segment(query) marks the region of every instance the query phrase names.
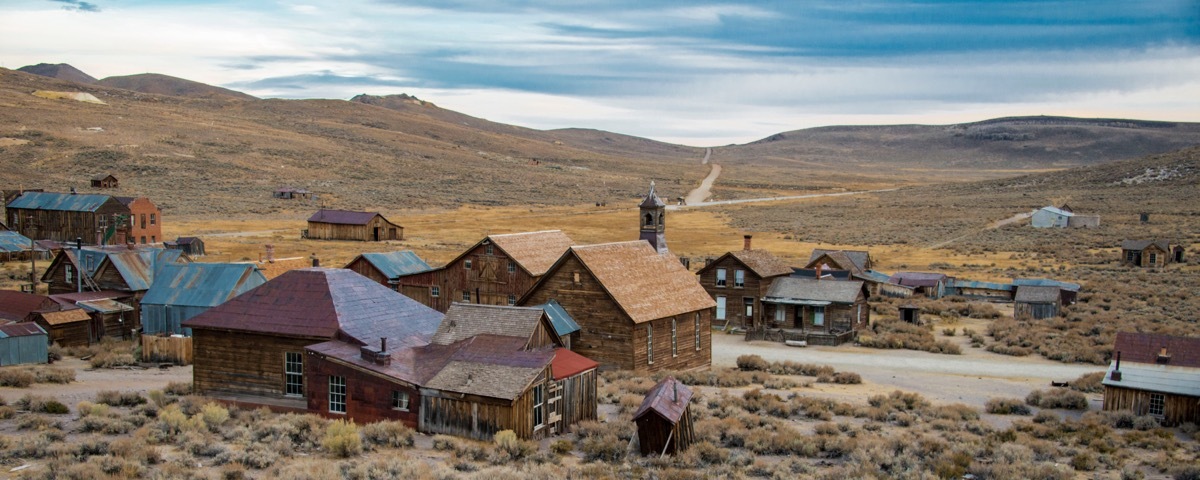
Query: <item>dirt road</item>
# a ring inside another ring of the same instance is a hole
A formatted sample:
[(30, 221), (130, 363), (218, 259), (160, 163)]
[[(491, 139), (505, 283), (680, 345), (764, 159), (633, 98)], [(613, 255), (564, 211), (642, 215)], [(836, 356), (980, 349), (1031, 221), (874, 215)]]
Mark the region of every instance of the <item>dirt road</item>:
[[(685, 199), (685, 205), (696, 205), (703, 204), (706, 199), (710, 196), (711, 187), (715, 182), (721, 171), (721, 166), (718, 164), (711, 164), (710, 172), (697, 188), (688, 193)], [(706, 154), (705, 161), (707, 163), (708, 157)]]
[[(681, 206), (673, 205), (666, 206), (668, 210), (675, 210), (687, 208), (694, 208), (721, 205), (748, 203), (755, 203), (781, 201), (801, 199), (857, 195), (873, 193), (886, 192), (898, 190), (898, 188), (883, 189), (816, 194), (755, 198), (701, 202), (694, 203), (689, 200), (686, 205)], [(692, 198), (691, 193), (687, 198)], [(715, 168), (719, 165), (713, 164)]]

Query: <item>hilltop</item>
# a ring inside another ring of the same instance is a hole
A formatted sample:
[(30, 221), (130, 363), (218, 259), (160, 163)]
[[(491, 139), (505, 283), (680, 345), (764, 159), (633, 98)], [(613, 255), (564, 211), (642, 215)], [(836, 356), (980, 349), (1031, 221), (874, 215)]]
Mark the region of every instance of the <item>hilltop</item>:
[(26, 66), (17, 69), (20, 71), (29, 73), (78, 83), (89, 84), (97, 83), (97, 79), (83, 72), (68, 64), (52, 64), (42, 63), (34, 65)]
[(245, 93), (166, 75), (148, 73), (125, 76), (112, 76), (93, 82), (98, 85), (152, 94), (199, 98), (210, 98), (227, 97), (233, 99), (252, 100), (257, 98)]

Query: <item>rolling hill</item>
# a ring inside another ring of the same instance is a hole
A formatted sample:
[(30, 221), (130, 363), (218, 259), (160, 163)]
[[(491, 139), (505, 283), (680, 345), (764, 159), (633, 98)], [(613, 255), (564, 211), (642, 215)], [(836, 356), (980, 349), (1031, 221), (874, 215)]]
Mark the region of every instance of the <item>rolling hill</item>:
[(149, 73), (124, 76), (111, 76), (94, 82), (98, 85), (152, 94), (199, 98), (218, 98), (225, 97), (233, 99), (252, 100), (257, 98), (250, 95), (232, 90), (174, 77), (158, 74)]
[(34, 65), (26, 66), (17, 69), (20, 71), (42, 76), (50, 77), (73, 82), (87, 84), (93, 84), (97, 82), (97, 79), (83, 72), (68, 64), (50, 64), (43, 63)]

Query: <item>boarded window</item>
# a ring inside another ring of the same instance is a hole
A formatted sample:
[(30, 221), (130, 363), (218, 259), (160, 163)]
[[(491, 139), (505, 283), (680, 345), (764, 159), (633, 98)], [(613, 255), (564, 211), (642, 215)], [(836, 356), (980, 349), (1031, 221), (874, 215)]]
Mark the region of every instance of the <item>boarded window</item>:
[(735, 270), (735, 287), (740, 288), (745, 286), (745, 270)]
[(302, 354), (298, 352), (287, 352), (285, 355), (285, 395), (290, 396), (301, 396), (304, 394), (303, 385), (303, 367)]
[(719, 268), (716, 271), (716, 280), (715, 285), (719, 287), (723, 287), (727, 285), (726, 270)]
[(648, 364), (653, 364), (653, 327), (651, 324), (647, 324), (647, 358)]
[(1164, 416), (1165, 404), (1165, 395), (1158, 393), (1151, 393), (1149, 397), (1149, 407), (1148, 411), (1149, 415), (1161, 418)]
[(716, 299), (716, 320), (726, 320), (726, 297), (722, 296), (718, 296)]
[(409, 411), (410, 399), (409, 392), (397, 391), (393, 391), (392, 400), (392, 408), (396, 410), (405, 411)]
[(345, 377), (341, 376), (329, 376), (329, 411), (333, 413), (346, 413), (347, 390)]

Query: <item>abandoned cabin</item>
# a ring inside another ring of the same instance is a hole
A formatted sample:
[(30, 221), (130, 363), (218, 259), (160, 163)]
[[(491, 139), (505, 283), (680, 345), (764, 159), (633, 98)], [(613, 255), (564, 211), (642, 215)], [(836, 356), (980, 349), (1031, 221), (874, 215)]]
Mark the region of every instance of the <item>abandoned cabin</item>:
[(167, 241), (163, 242), (163, 248), (179, 250), (192, 257), (201, 256), (205, 256), (205, 246), (203, 240), (198, 237), (177, 237), (176, 241)]
[(716, 302), (716, 309), (713, 318), (713, 326), (726, 329), (732, 326), (744, 329), (750, 329), (761, 323), (762, 300), (773, 279), (792, 274), (792, 268), (769, 251), (751, 248), (752, 236), (745, 235), (743, 249), (728, 252), (707, 264), (697, 272), (698, 279), (701, 285)]
[(50, 252), (43, 247), (39, 246), (29, 238), (17, 232), (5, 230), (0, 230), (0, 261), (25, 261), (32, 258), (45, 260), (50, 258)]
[[(1121, 264), (1126, 266), (1152, 268), (1159, 268), (1164, 267), (1173, 261), (1183, 261), (1183, 247), (1177, 247), (1174, 251), (1168, 242), (1163, 240), (1126, 240), (1121, 243)], [(1174, 259), (1177, 254), (1180, 260)]]
[(1103, 381), (1104, 389), (1103, 411), (1129, 410), (1136, 415), (1150, 415), (1169, 427), (1187, 423), (1200, 423), (1200, 338), (1146, 333), (1118, 332), (1115, 342), (1114, 355)]
[(1038, 320), (1052, 318), (1059, 315), (1061, 304), (1061, 288), (1054, 286), (1039, 286), (1023, 285), (1017, 286), (1014, 301), (1014, 318), (1018, 320)]
[(667, 376), (658, 382), (646, 395), (642, 403), (634, 413), (633, 420), (636, 424), (639, 449), (642, 455), (663, 455), (683, 452), (695, 441), (693, 421), (690, 409), (690, 401), (693, 396), (691, 389), (673, 377)]
[(947, 285), (953, 278), (941, 273), (921, 272), (895, 272), (889, 279), (889, 283), (901, 286), (912, 288), (915, 294), (922, 294), (931, 299), (938, 299), (945, 295)]
[(110, 189), (119, 188), (119, 181), (113, 174), (99, 174), (91, 178), (91, 187), (99, 189)]
[(302, 237), (308, 239), (331, 240), (371, 241), (403, 240), (403, 227), (389, 221), (377, 212), (363, 212), (327, 209), (320, 209), (308, 219), (308, 228), (302, 231)]
[[(401, 291), (439, 311), (446, 311), (453, 302), (514, 306), (563, 254), (574, 243), (566, 234), (558, 230), (534, 232), (488, 235), (444, 266), (428, 273), (402, 278), (403, 283), (409, 283), (414, 286)], [(428, 283), (425, 293), (420, 291), (420, 285)]]
[(49, 343), (47, 333), (38, 324), (30, 322), (0, 325), (0, 366), (48, 363), (48, 347)]
[(715, 302), (676, 257), (661, 254), (645, 240), (632, 241), (570, 247), (520, 301), (519, 305), (539, 305), (554, 300), (578, 323), (581, 331), (571, 350), (599, 362), (602, 366), (647, 373), (668, 370), (706, 369), (711, 363), (711, 316)]
[(129, 227), (128, 242), (145, 245), (158, 243), (162, 238), (162, 211), (151, 201), (145, 197), (114, 197), (129, 209)]
[(281, 187), (274, 190), (272, 197), (278, 199), (284, 199), (288, 200), (295, 199), (303, 199), (308, 200), (312, 198), (312, 194), (309, 190), (290, 187)]
[(1072, 305), (1076, 303), (1079, 292), (1081, 288), (1080, 284), (1043, 278), (1014, 278), (1012, 284), (1016, 288), (1023, 286), (1042, 286), (1055, 287), (1059, 289), (1060, 305)]
[[(763, 299), (764, 315), (763, 329), (747, 332), (747, 340), (774, 338), (785, 341), (803, 341), (808, 344), (823, 345), (838, 345), (856, 339), (858, 332), (869, 325), (869, 307), (864, 282), (856, 280), (826, 280), (791, 277), (782, 277), (774, 279)], [(778, 337), (770, 337), (769, 332)]]
[(1092, 228), (1099, 227), (1101, 218), (1097, 215), (1086, 215), (1078, 214), (1072, 211), (1068, 205), (1062, 207), (1047, 206), (1035, 211), (1031, 217), (1031, 225), (1036, 228)]
[[(357, 256), (343, 268), (352, 270), (370, 279), (399, 292), (404, 293), (411, 298), (421, 301), (422, 299), (408, 294), (403, 287), (401, 278), (423, 273), (434, 270), (413, 251), (401, 251), (370, 253), (363, 253)], [(418, 287), (414, 293), (428, 295), (427, 287)]]
[(422, 432), (489, 440), (500, 430), (511, 430), (521, 438), (539, 438), (564, 432), (580, 421), (597, 419), (596, 363), (564, 348), (543, 309), (486, 305), (453, 304), (426, 344), (373, 343), (364, 347), (337, 340), (308, 346), (307, 394), (309, 410), (329, 415), (345, 415), (361, 422), (389, 419), (400, 421)]
[(116, 198), (108, 195), (88, 194), (72, 194), (41, 192), (25, 192), (6, 205), (9, 227), (30, 238), (54, 240), (60, 242), (73, 242), (78, 238), (84, 243), (97, 245), (126, 243), (129, 233), (129, 208)]
[(194, 263), (170, 264), (159, 267), (152, 284), (140, 301), (143, 333), (149, 335), (191, 334), (190, 330), (182, 328), (181, 323), (268, 281), (253, 264), (217, 263)]

